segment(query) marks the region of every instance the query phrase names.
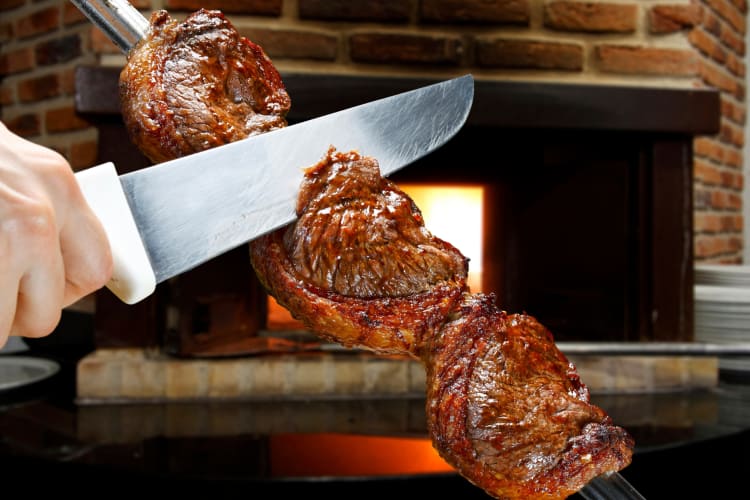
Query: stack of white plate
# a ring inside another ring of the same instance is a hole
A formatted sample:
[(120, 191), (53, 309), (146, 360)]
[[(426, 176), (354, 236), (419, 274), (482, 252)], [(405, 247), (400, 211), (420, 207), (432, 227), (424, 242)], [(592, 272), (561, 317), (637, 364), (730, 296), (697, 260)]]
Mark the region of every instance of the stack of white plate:
[[(733, 343), (750, 343), (750, 266), (707, 264), (696, 264), (694, 273), (695, 287), (695, 341), (720, 344)], [(750, 372), (750, 359), (744, 358), (720, 357), (719, 366), (721, 370)]]

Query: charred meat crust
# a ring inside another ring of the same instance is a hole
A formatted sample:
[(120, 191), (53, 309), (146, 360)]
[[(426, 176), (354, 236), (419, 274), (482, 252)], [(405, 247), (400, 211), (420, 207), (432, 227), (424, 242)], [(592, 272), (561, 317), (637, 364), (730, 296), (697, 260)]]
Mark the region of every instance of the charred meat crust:
[(182, 22), (172, 19), (166, 11), (155, 11), (151, 17), (149, 34), (132, 49), (120, 75), (119, 90), (122, 113), (130, 138), (148, 158), (155, 162), (161, 162), (285, 126), (291, 102), (279, 74), (261, 47), (241, 36), (221, 12), (202, 9), (190, 15)]
[(277, 300), (320, 336), (348, 347), (368, 348), (381, 353), (406, 353), (415, 356), (424, 336), (433, 336), (465, 289), (468, 261), (455, 247), (435, 237), (425, 228), (421, 215), (411, 199), (394, 184), (382, 178), (376, 161), (353, 152), (343, 153), (330, 149), (321, 161), (308, 169), (299, 195), (298, 220), (289, 226), (251, 242), (251, 260), (261, 281)]
[(427, 370), (427, 408), (428, 426), (436, 448), (444, 459), (458, 469), (462, 475), (495, 497), (503, 499), (562, 499), (576, 492), (592, 479), (605, 472), (619, 470), (630, 464), (634, 442), (626, 431), (615, 425), (603, 410), (590, 403), (588, 389), (581, 382), (574, 367), (552, 341), (552, 334), (531, 316), (521, 314), (509, 315), (497, 308), (493, 295), (467, 294), (425, 352), (424, 358)]

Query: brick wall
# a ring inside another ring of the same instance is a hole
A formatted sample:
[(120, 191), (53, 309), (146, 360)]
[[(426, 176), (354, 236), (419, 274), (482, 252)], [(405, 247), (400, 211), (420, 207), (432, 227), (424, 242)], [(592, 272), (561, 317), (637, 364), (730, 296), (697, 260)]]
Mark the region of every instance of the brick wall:
[(24, 0), (1, 0), (0, 5), (0, 102), (2, 108), (2, 119), (10, 129), (23, 136), (56, 149), (68, 158), (72, 165), (77, 168), (91, 165), (96, 156), (96, 130), (74, 113), (74, 67), (78, 64), (97, 62), (96, 56), (90, 49), (90, 27), (75, 7), (69, 2), (54, 0), (36, 2)]
[[(686, 88), (708, 86), (720, 89), (722, 101), (722, 125), (720, 134), (695, 140), (695, 257), (701, 261), (741, 262), (744, 242), (742, 216), (745, 107), (745, 38), (747, 5), (745, 0), (640, 1), (498, 0), (136, 0), (131, 2), (144, 12), (163, 7), (179, 18), (201, 7), (222, 9), (243, 34), (263, 46), (282, 72), (312, 72), (450, 77), (470, 72), (477, 78), (612, 84)], [(79, 64), (123, 65), (126, 58), (95, 28), (91, 27), (69, 2), (61, 0), (1, 0), (0, 5), (0, 117), (16, 132), (61, 151), (77, 169), (94, 162), (96, 131), (73, 113), (72, 69)]]

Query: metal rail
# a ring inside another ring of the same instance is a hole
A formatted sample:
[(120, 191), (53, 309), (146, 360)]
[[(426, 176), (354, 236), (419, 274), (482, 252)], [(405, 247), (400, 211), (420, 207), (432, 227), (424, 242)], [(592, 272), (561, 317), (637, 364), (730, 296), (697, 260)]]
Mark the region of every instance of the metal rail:
[(579, 493), (583, 497), (588, 500), (646, 500), (623, 476), (616, 472), (601, 475), (588, 483)]
[(565, 355), (623, 355), (646, 356), (706, 356), (739, 357), (750, 356), (750, 342), (736, 343), (671, 342), (569, 342), (562, 341), (555, 343)]

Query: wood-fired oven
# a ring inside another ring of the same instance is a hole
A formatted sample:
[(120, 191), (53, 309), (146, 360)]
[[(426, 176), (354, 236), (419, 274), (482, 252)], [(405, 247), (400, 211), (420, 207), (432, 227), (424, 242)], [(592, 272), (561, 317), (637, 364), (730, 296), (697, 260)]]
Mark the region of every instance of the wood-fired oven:
[[(535, 316), (552, 330), (557, 340), (608, 341), (690, 341), (693, 335), (692, 141), (695, 135), (717, 133), (719, 125), (719, 93), (709, 90), (487, 81), (476, 81), (474, 106), (465, 126), (450, 143), (391, 177), (394, 181), (410, 185), (469, 186), (481, 188), (481, 290), (496, 293), (498, 303), (509, 312), (524, 311)], [(253, 274), (244, 245), (158, 287), (155, 295), (134, 306), (123, 305), (105, 289), (96, 295), (96, 342), (99, 347), (158, 346), (176, 356), (240, 355), (258, 346), (251, 340), (283, 325), (268, 315), (269, 301)], [(293, 123), (435, 82), (429, 79), (290, 74), (283, 77), (293, 101), (289, 122)], [(121, 173), (148, 164), (129, 142), (119, 116), (116, 88), (118, 69), (81, 67), (77, 72), (77, 110), (99, 128), (99, 160), (116, 160)]]

